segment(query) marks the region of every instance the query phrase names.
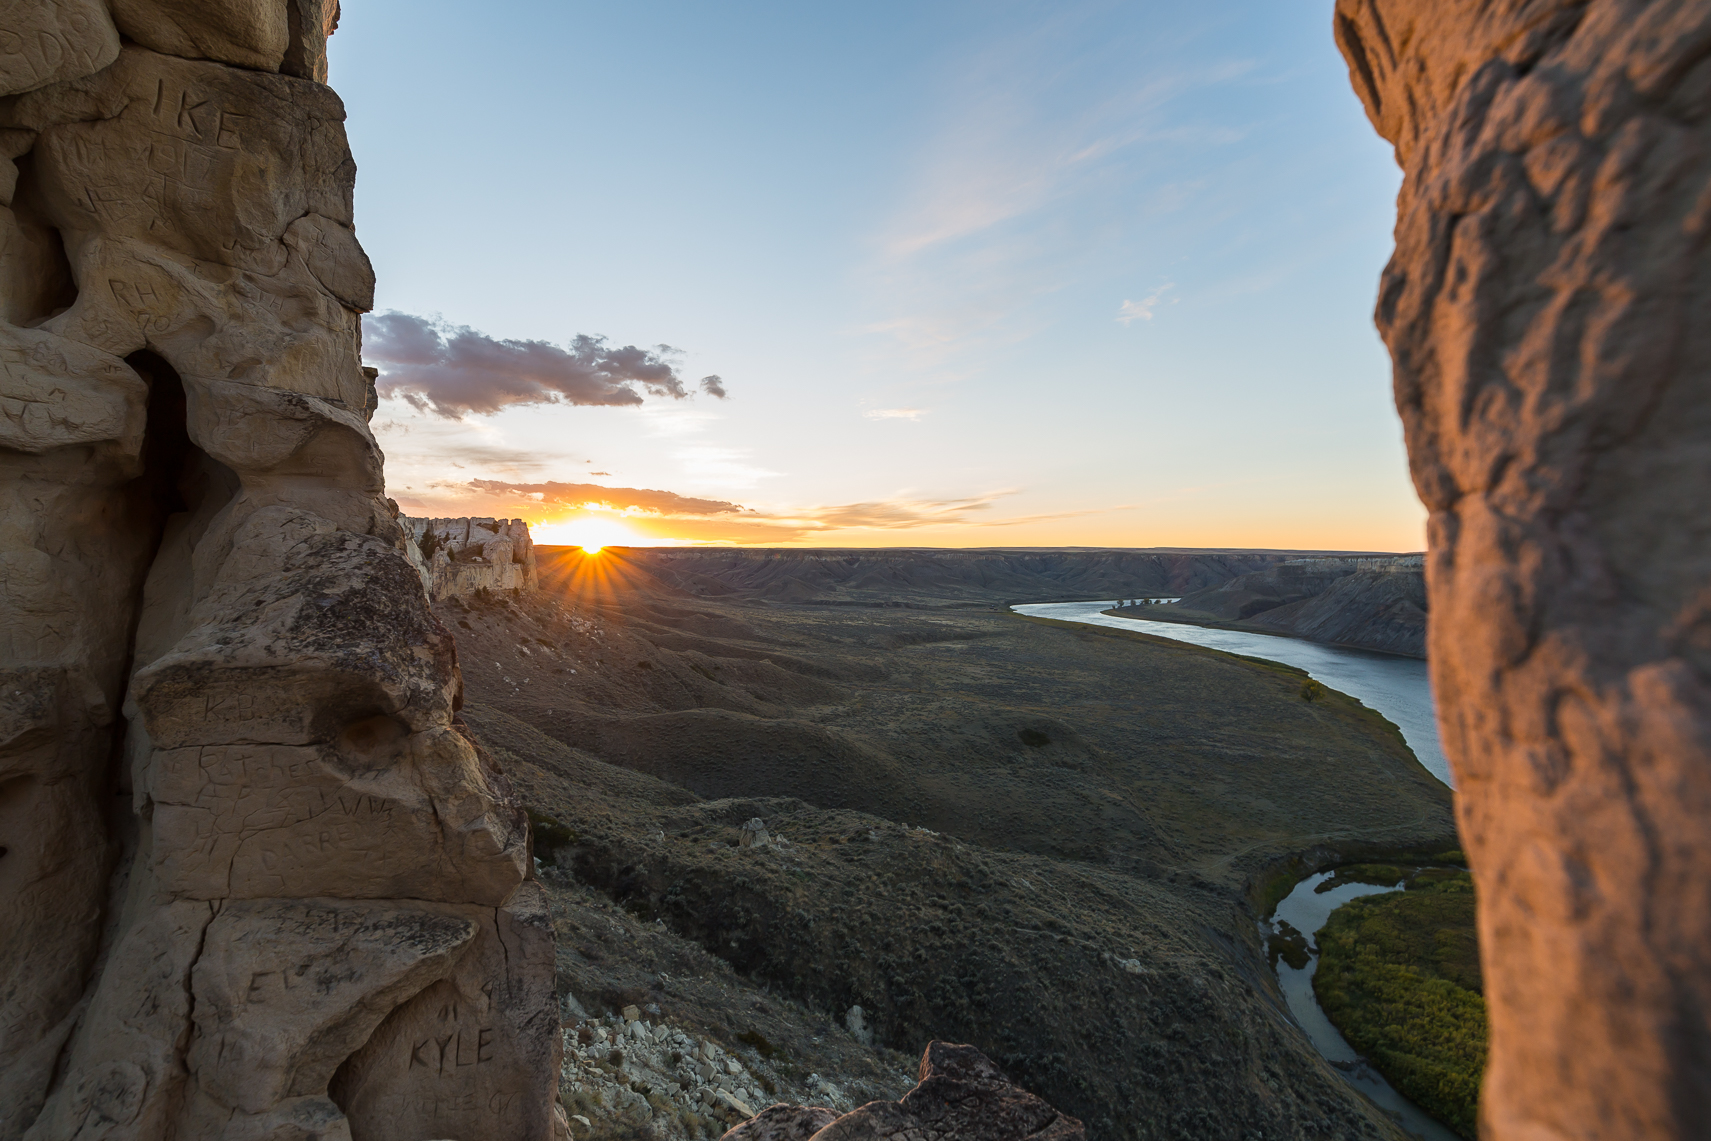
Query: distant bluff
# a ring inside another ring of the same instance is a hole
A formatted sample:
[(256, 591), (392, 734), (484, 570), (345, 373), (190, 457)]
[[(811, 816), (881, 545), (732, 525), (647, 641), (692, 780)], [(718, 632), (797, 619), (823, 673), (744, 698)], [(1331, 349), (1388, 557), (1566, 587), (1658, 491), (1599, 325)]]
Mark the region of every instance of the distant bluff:
[(1180, 619), (1287, 634), (1317, 641), (1414, 657), (1425, 658), (1427, 599), (1422, 555), (1387, 557), (1308, 558), (1284, 562), (1184, 596), (1173, 606), (1149, 609), (1144, 616), (1164, 620)]
[(498, 519), (487, 517), (431, 518), (399, 518), (418, 553), (430, 597), (437, 602), (454, 596), (469, 596), (480, 590), (516, 592), (535, 589), (538, 583), (534, 547), (527, 522), (521, 519)]
[[(1301, 558), (1346, 553), (1240, 549), (1114, 548), (1057, 549), (1043, 548), (906, 549), (621, 548), (608, 550), (632, 589), (649, 589), (637, 578), (650, 578), (652, 589), (703, 597), (737, 597), (784, 603), (873, 606), (988, 606), (1022, 602), (1094, 600), (1145, 595), (1184, 595)], [(570, 548), (545, 548), (556, 555)]]

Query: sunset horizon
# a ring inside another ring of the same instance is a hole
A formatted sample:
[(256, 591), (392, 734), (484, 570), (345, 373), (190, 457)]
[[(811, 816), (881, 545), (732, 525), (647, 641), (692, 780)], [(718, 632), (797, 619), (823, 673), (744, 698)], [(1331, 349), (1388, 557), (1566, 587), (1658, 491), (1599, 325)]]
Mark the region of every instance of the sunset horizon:
[[(1370, 323), (1399, 174), (1389, 148), (1373, 135), (1325, 28), (1330, 0), (1297, 9), (1249, 3), (1218, 11), (1103, 5), (899, 8), (883, 19), (742, 5), (718, 18), (681, 5), (661, 24), (644, 7), (530, 9), (531, 36), (508, 38), (504, 22), (421, 19), (386, 0), (349, 10), (330, 46), (359, 164), (361, 238), (378, 271), (375, 308), (364, 320), (363, 359), (378, 370), (374, 432), (387, 456), (388, 493), (411, 516), (504, 516), (598, 542), (756, 546), (1149, 546), (1411, 550), (1424, 546), (1424, 513), (1409, 479), (1385, 352)], [(648, 43), (650, 83), (627, 83), (622, 54), (555, 67), (555, 43)], [(448, 123), (484, 131), (480, 164), (422, 163)], [(451, 102), (428, 78), (453, 64), (472, 72)]]

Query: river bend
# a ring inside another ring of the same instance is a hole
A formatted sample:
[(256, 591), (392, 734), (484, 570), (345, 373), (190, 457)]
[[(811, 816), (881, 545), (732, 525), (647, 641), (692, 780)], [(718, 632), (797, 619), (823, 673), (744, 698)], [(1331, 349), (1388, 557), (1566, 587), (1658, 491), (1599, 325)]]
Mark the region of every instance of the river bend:
[(1104, 601), (1019, 604), (1010, 608), (1020, 614), (1145, 633), (1175, 641), (1278, 662), (1302, 669), (1325, 685), (1354, 697), (1398, 726), (1410, 748), (1428, 771), (1452, 788), (1453, 779), (1441, 747), (1432, 692), (1425, 662), (1417, 659), (1322, 644), (1302, 639), (1193, 625), (1109, 616), (1101, 612), (1117, 605), (1116, 599)]

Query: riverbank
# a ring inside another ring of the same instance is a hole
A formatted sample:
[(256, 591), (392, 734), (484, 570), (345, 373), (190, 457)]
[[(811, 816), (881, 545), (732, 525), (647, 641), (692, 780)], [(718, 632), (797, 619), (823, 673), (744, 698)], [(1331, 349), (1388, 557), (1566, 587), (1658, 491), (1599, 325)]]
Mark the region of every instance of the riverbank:
[[(1303, 670), (1329, 687), (1351, 695), (1395, 725), (1418, 760), (1445, 788), (1453, 788), (1453, 777), (1439, 739), (1434, 701), (1425, 662), (1416, 659), (1324, 645), (1302, 639), (1203, 625), (1113, 616), (1111, 600), (1087, 602), (1019, 604), (1011, 608), (1017, 613), (1130, 632), (1285, 664)], [(1159, 607), (1141, 607), (1149, 612)]]
[[(1471, 899), (1378, 898), (1335, 910), (1356, 896), (1395, 891), (1404, 885), (1427, 886), (1445, 868), (1420, 874), (1422, 866), (1443, 863), (1424, 849), (1405, 853), (1409, 865), (1367, 864), (1301, 876), (1340, 861), (1335, 853), (1319, 849), (1281, 866), (1256, 891), (1256, 905), (1271, 918), (1261, 924), (1286, 1003), (1316, 1049), (1358, 1089), (1404, 1121), (1415, 1134), (1439, 1141), (1455, 1141), (1456, 1133), (1470, 1128), (1483, 1058), (1483, 1024), (1469, 1035), (1465, 1015), (1479, 997), (1449, 990), (1478, 968)], [(1144, 605), (1113, 610), (1101, 602), (1018, 605), (1016, 611), (1043, 621), (1048, 614), (1141, 638), (1174, 638), (1271, 661), (1307, 661), (1306, 676), (1337, 677), (1338, 684), (1366, 694), (1388, 713), (1434, 730), (1427, 744), (1437, 746), (1424, 663), (1236, 630), (1157, 623), (1124, 617), (1124, 611), (1149, 613), (1162, 607)], [(1335, 919), (1328, 945), (1333, 962), (1335, 1026), (1315, 994), (1320, 949), (1310, 941), (1327, 918)], [(1393, 680), (1376, 687), (1360, 676), (1374, 671), (1411, 677), (1416, 684), (1398, 689)], [(1356, 923), (1372, 939), (1340, 938), (1341, 929)], [(1437, 958), (1424, 955), (1401, 932), (1430, 943)], [(1386, 921), (1396, 909), (1409, 913), (1403, 922)], [(1465, 905), (1449, 917), (1439, 913), (1457, 901)], [(1468, 880), (1464, 869), (1446, 872), (1459, 883)]]
[(1318, 637), (1287, 624), (1222, 619), (1210, 612), (1184, 607), (1173, 601), (1154, 604), (1112, 608), (1104, 612), (1112, 616), (1128, 619), (1173, 623), (1302, 640), (1333, 647), (1424, 660), (1424, 652), (1402, 652), (1353, 641), (1344, 641), (1328, 637)]
[(1350, 908), (1400, 892), (1404, 873), (1399, 871), (1394, 882), (1372, 883), (1342, 878), (1337, 871), (1320, 871), (1295, 883), (1259, 926), (1267, 942), (1278, 983), (1293, 1017), (1323, 1058), (1340, 1072), (1346, 1081), (1384, 1111), (1417, 1141), (1462, 1141), (1458, 1134), (1432, 1113), (1403, 1094), (1348, 1039), (1320, 1004), (1317, 990), (1321, 961), (1320, 946), (1315, 942), (1335, 918)]
[(1233, 628), (1303, 637), (1323, 643), (1424, 659), (1427, 603), (1423, 555), (1386, 557), (1312, 557), (1284, 561), (1181, 596), (1169, 608), (1168, 619), (1225, 623)]
[(1340, 869), (1334, 879), (1347, 883), (1398, 883), (1403, 890), (1362, 898), (1334, 911), (1317, 939), (1321, 961), (1312, 986), (1322, 1008), (1344, 1037), (1403, 1095), (1469, 1141), (1477, 1136), (1477, 1100), (1486, 1059), (1487, 1026), (1476, 930), (1474, 885), (1465, 867), (1362, 866)]

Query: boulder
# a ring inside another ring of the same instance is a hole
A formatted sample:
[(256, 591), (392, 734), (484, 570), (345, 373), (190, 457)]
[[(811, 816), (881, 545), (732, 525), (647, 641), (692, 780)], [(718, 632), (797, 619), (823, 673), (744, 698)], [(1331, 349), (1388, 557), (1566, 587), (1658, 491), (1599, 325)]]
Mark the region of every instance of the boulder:
[(851, 1036), (865, 1045), (871, 1046), (873, 1042), (873, 1031), (866, 1021), (866, 1013), (860, 1005), (854, 1005), (845, 1014), (845, 1025)]
[(48, 84), (90, 75), (110, 64), (119, 52), (120, 37), (107, 6), (102, 0), (41, 0), (35, 3), (14, 4), (7, 9), (3, 41), (0, 45), (0, 96), (26, 92)]
[(535, 552), (527, 521), (521, 519), (463, 518), (412, 518), (399, 516), (409, 539), (411, 560), (418, 563), (431, 597), (436, 601), (451, 597), (474, 595), (477, 591), (510, 592), (534, 590), (538, 585)]
[(781, 1104), (770, 1107), (723, 1134), (725, 1141), (806, 1141), (839, 1116), (833, 1110), (822, 1107), (790, 1106)]
[(918, 1085), (898, 1102), (872, 1102), (840, 1117), (820, 1107), (774, 1106), (727, 1132), (722, 1141), (768, 1141), (803, 1138), (821, 1141), (870, 1141), (898, 1137), (931, 1137), (943, 1141), (1081, 1141), (1086, 1135), (1081, 1121), (1060, 1113), (1039, 1097), (1011, 1084), (999, 1069), (975, 1047), (935, 1041), (928, 1044), (920, 1063)]

